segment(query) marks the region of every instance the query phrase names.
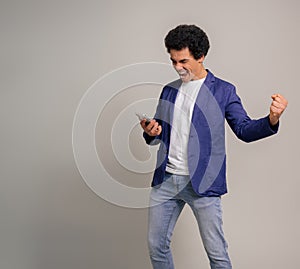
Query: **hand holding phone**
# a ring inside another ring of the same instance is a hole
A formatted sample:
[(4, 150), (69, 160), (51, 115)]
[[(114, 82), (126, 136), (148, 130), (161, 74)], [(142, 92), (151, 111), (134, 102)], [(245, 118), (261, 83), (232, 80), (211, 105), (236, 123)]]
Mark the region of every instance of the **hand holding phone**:
[(146, 119), (145, 125), (147, 126), (150, 122), (151, 120), (150, 116), (149, 118), (145, 113), (136, 113), (136, 115), (139, 119), (141, 121), (145, 119)]
[(160, 134), (162, 130), (161, 124), (160, 126), (159, 123), (147, 116), (146, 114), (142, 113), (136, 113), (136, 114), (140, 121), (146, 120), (145, 123), (145, 125), (142, 124), (142, 127), (147, 134), (151, 136), (156, 136)]

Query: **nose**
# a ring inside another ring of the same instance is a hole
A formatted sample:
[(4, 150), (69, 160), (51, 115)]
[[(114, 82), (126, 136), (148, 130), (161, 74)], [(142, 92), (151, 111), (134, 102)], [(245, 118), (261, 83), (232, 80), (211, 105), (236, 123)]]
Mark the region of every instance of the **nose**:
[(183, 65), (180, 63), (173, 63), (173, 67), (178, 71), (179, 71), (183, 69)]

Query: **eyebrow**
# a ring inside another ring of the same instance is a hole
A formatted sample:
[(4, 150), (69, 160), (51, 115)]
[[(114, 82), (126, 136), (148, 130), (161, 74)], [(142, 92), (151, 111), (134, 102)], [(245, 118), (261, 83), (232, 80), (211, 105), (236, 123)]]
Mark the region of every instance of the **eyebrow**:
[[(189, 60), (188, 58), (185, 58), (178, 61), (180, 63), (182, 63)], [(175, 60), (171, 57), (170, 56), (170, 60), (174, 63), (178, 62)]]

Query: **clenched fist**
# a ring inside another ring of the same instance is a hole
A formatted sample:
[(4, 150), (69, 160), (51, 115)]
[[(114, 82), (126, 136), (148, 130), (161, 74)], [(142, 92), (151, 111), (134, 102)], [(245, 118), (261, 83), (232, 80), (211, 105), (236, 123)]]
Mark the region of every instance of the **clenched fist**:
[(271, 125), (276, 125), (278, 122), (280, 117), (286, 108), (288, 103), (288, 102), (282, 95), (278, 94), (275, 94), (270, 97), (273, 99), (273, 100), (270, 107), (270, 112), (269, 117)]

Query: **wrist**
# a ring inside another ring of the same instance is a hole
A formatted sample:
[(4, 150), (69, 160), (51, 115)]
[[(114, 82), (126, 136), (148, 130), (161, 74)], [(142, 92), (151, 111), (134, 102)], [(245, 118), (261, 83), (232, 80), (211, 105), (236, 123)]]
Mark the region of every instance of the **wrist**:
[(271, 126), (274, 126), (278, 124), (279, 120), (279, 118), (275, 116), (272, 116), (270, 113), (269, 118), (269, 122)]

